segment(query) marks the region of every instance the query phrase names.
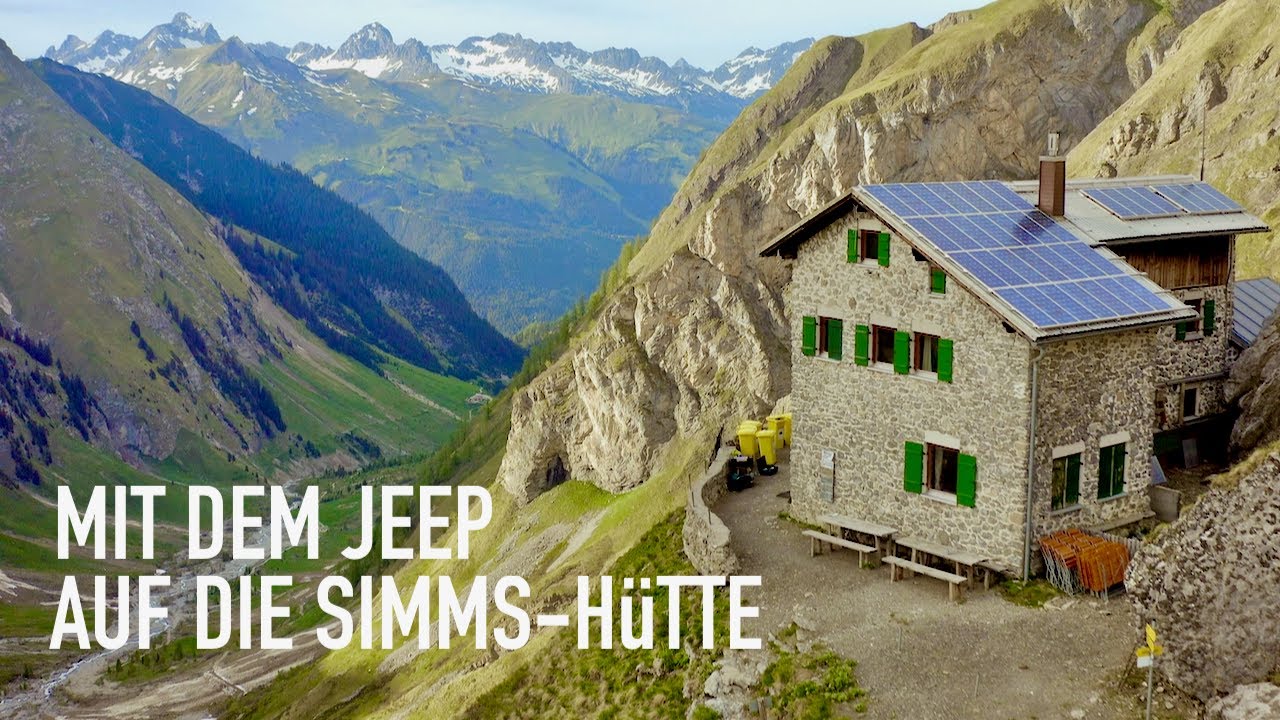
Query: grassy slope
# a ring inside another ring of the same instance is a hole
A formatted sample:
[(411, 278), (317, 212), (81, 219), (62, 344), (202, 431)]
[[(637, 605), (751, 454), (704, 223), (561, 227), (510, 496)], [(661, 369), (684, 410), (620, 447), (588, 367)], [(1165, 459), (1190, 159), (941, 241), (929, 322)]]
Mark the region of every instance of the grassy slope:
[(886, 71), (925, 37), (922, 29), (908, 24), (853, 37), (824, 37), (800, 57), (776, 85), (746, 108), (736, 121), (707, 148), (670, 205), (658, 219), (648, 243), (629, 268), (641, 278), (655, 271), (688, 241), (692, 228), (686, 218), (703, 216), (715, 197), (743, 178), (759, 172), (766, 161), (804, 124), (842, 97), (855, 95), (859, 87)]
[[(501, 490), (494, 492), (494, 519), (488, 531), (472, 538), (473, 557), (466, 561), (412, 561), (395, 573), (403, 588), (419, 576), (449, 574), (455, 585), (464, 587), (477, 575), (520, 574), (532, 583), (534, 606), (543, 611), (563, 606), (575, 591), (577, 575), (600, 575), (683, 504), (689, 473), (703, 460), (704, 448), (689, 442), (672, 456), (668, 466), (650, 482), (628, 494), (613, 496), (585, 483), (569, 482), (545, 494), (527, 507), (516, 507)], [(584, 667), (634, 667), (636, 658), (623, 653), (599, 653), (583, 659), (567, 640), (568, 630), (538, 633), (524, 650), (495, 657), (474, 649), (470, 642), (456, 643), (452, 651), (429, 650), (390, 672), (379, 669), (392, 652), (352, 649), (330, 653), (313, 666), (281, 676), (275, 683), (230, 706), (229, 717), (391, 717), (408, 710), (430, 717), (453, 717), (483, 700), (483, 707), (501, 706), (520, 686), (510, 684), (511, 678), (552, 660), (588, 672)], [(458, 483), (490, 485), (496, 474), (506, 422), (505, 396), (494, 406), (492, 419), (479, 421), (470, 429), (476, 458), (453, 477)], [(540, 538), (561, 536), (565, 527), (580, 528), (588, 517), (595, 523), (573, 548), (563, 539), (545, 553), (532, 556), (533, 562), (496, 571), (511, 554), (538, 544)], [(651, 541), (650, 551), (667, 558), (679, 556), (679, 533), (669, 526)], [(603, 702), (607, 705), (624, 702), (621, 694)], [(572, 703), (573, 692), (559, 699)]]
[[(572, 481), (551, 490), (526, 507), (516, 506), (505, 492), (493, 485), (510, 427), (510, 399), (513, 391), (508, 389), (482, 411), (416, 473), (420, 481), (491, 486), (495, 508), (490, 530), (472, 538), (473, 555), (468, 561), (412, 562), (394, 571), (403, 588), (422, 575), (448, 574), (459, 587), (478, 575), (520, 574), (531, 582), (536, 611), (553, 611), (571, 601), (578, 575), (598, 576), (638, 545), (647, 546), (631, 559), (655, 556), (674, 567), (680, 540), (668, 530), (641, 541), (684, 505), (687, 486), (701, 469), (713, 434), (677, 442), (651, 481), (631, 492), (614, 496), (586, 483)], [(395, 667), (379, 668), (391, 652), (350, 649), (329, 654), (317, 662), (279, 676), (275, 682), (230, 705), (228, 717), (385, 717), (408, 711), (430, 717), (455, 717), (471, 708), (481, 717), (514, 699), (521, 686), (511, 680), (538, 671), (543, 659), (591, 676), (624, 665), (634, 667), (639, 656), (628, 653), (579, 654), (566, 631), (539, 632), (522, 651), (491, 657), (462, 642), (449, 651), (432, 650)], [(593, 309), (566, 319), (551, 335), (559, 350), (574, 342), (572, 330), (588, 326)], [(622, 269), (605, 274), (601, 291), (614, 290)], [(689, 670), (705, 680), (708, 658), (702, 658)], [(533, 353), (528, 363), (540, 366), (549, 350)], [(618, 707), (626, 696), (619, 694), (602, 707)], [(557, 702), (576, 702), (577, 694), (561, 694)], [(568, 706), (547, 703), (549, 714)], [(586, 307), (598, 310), (600, 302), (594, 301)], [(548, 538), (561, 538), (547, 549)], [(544, 553), (529, 550), (542, 545)]]
[[(1109, 163), (1121, 175), (1167, 173), (1198, 174), (1201, 151), (1201, 110), (1208, 96), (1206, 152), (1206, 179), (1238, 201), (1274, 228), (1280, 227), (1280, 144), (1275, 138), (1280, 129), (1280, 105), (1275, 102), (1274, 89), (1280, 69), (1280, 55), (1273, 52), (1275, 36), (1280, 27), (1280, 3), (1273, 0), (1231, 0), (1209, 12), (1182, 33), (1177, 48), (1139, 91), (1072, 151), (1068, 162), (1074, 174), (1087, 177), (1100, 172), (1102, 163)], [(1280, 276), (1280, 243), (1274, 233), (1246, 236), (1240, 241), (1237, 271), (1240, 277)]]
[[(1063, 53), (1088, 53), (1061, 4), (1055, 0), (998, 0), (962, 14), (961, 21), (945, 23), (934, 32), (909, 24), (852, 37), (827, 37), (816, 43), (770, 91), (755, 101), (707, 150), (653, 228), (652, 239), (629, 269), (640, 278), (656, 272), (671, 256), (687, 244), (714, 203), (740, 185), (757, 180), (782, 158), (800, 163), (817, 129), (841, 124), (836, 118), (855, 118), (870, 130), (880, 121), (890, 130), (920, 115), (922, 106), (941, 105), (954, 115), (959, 108), (980, 116), (982, 107), (963, 97), (936, 101), (958, 88), (946, 80), (960, 78), (960, 92), (994, 90), (985, 84), (1004, 68), (986, 64), (1012, 51), (1029, 54), (1027, 36), (1062, 45)], [(1146, 49), (1161, 30), (1172, 26), (1171, 14), (1184, 4), (1178, 0), (1162, 3), (1132, 1), (1142, 16), (1126, 48), (1131, 55)], [(890, 148), (881, 164), (894, 168), (900, 153), (917, 159), (917, 164), (904, 167), (903, 172), (920, 174), (918, 154)], [(1008, 175), (1014, 169), (996, 153), (988, 153), (986, 171)], [(842, 164), (866, 171), (859, 161)], [(940, 179), (935, 177), (896, 177), (891, 179)], [(919, 138), (896, 137), (903, 142)], [(1088, 17), (1088, 6), (1079, 10)], [(857, 175), (844, 182), (858, 182)]]
[(0, 74), (0, 102), (21, 101), (30, 117), (39, 117), (40, 131), (23, 130), (19, 151), (41, 151), (42, 162), (27, 170), (15, 167), (0, 210), (8, 231), (2, 236), (7, 259), (0, 269), (0, 285), (14, 306), (14, 315), (32, 331), (50, 339), (57, 357), (88, 379), (92, 388), (113, 387), (143, 415), (218, 442), (238, 456), (242, 451), (226, 438), (224, 416), (249, 437), (255, 433), (205, 382), (195, 401), (169, 389), (148, 363), (128, 328), (132, 319), (139, 318), (143, 335), (161, 360), (189, 354), (156, 305), (165, 294), (215, 340), (222, 334), (217, 325), (225, 321), (225, 294), (243, 306), (253, 308), (283, 354), (278, 360), (260, 349), (257, 363), (248, 363), (278, 397), (290, 432), (322, 444), (351, 429), (367, 434), (393, 454), (419, 453), (446, 437), (475, 387), (390, 360), (385, 379), (327, 348), (262, 296), (210, 230), (206, 219), (177, 194), (108, 143), (95, 130), (68, 109), (23, 66), (15, 62)]
[[(63, 573), (85, 571), (80, 561), (57, 562), (54, 554), (56, 486), (66, 483), (82, 500), (94, 485), (171, 483), (170, 492), (158, 509), (161, 523), (185, 523), (185, 485), (257, 482), (261, 474), (291, 476), (320, 469), (302, 449), (305, 440), (323, 453), (344, 452), (339, 436), (352, 431), (377, 443), (387, 457), (423, 454), (439, 446), (468, 411), (465, 400), (477, 387), (389, 359), (385, 378), (332, 351), (269, 302), (210, 231), (206, 219), (169, 188), (122, 153), (66, 107), (0, 45), (0, 106), (23, 118), (3, 130), (6, 147), (23, 156), (40, 157), (40, 163), (0, 164), (7, 188), (0, 200), (0, 286), (28, 331), (50, 339), (57, 357), (67, 368), (83, 375), (101, 398), (105, 387), (144, 421), (178, 428), (172, 452), (162, 459), (142, 457), (141, 470), (51, 424), (54, 465), (42, 469), (46, 480), (39, 488), (0, 489), (0, 567), (42, 587), (58, 587)], [(287, 433), (251, 452), (244, 451), (226, 424), (251, 437), (255, 429), (206, 380), (194, 396), (172, 391), (139, 349), (128, 325), (137, 317), (148, 342), (162, 361), (171, 354), (190, 356), (158, 304), (166, 294), (214, 339), (225, 314), (224, 292), (245, 307), (252, 306), (283, 352), (280, 359), (263, 354), (248, 367), (273, 392), (288, 426)], [(46, 598), (26, 597), (0, 603), (0, 637), (48, 633), (52, 610), (36, 603)], [(165, 534), (162, 555), (176, 546), (174, 535)], [(130, 564), (126, 570), (148, 572), (148, 564)]]

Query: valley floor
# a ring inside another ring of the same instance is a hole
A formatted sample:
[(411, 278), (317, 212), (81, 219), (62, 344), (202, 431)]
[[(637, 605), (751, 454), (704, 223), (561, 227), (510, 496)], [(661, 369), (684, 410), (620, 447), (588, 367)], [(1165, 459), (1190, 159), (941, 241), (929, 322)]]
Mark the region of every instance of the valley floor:
[(935, 718), (1137, 718), (1136, 690), (1120, 683), (1136, 641), (1136, 621), (1123, 597), (1106, 600), (1059, 597), (1042, 608), (1023, 607), (1006, 600), (996, 588), (971, 590), (962, 604), (948, 602), (946, 584), (923, 576), (890, 584), (888, 567), (861, 569), (856, 554), (846, 551), (810, 557), (809, 539), (801, 535), (802, 527), (778, 516), (788, 509), (789, 478), (785, 467), (776, 477), (759, 479), (752, 489), (727, 495), (714, 509), (731, 529), (733, 546), (742, 563), (741, 574), (761, 575), (764, 585), (747, 598), (761, 607), (761, 617), (748, 630), (760, 638), (797, 624), (802, 640), (815, 640), (858, 662), (857, 679), (871, 696), (866, 718), (929, 720)]

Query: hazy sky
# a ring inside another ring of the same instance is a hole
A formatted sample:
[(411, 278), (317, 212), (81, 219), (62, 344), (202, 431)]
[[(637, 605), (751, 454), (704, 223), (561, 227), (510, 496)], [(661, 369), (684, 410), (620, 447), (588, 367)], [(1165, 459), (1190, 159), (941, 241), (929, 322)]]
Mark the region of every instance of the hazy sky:
[(468, 36), (512, 32), (543, 41), (570, 41), (589, 51), (611, 46), (632, 47), (671, 62), (681, 57), (703, 67), (715, 66), (749, 46), (766, 47), (807, 36), (848, 35), (910, 21), (926, 25), (950, 11), (984, 4), (985, 0), (774, 0), (767, 2), (729, 2), (713, 0), (409, 0), (188, 0), (182, 3), (159, 0), (0, 0), (0, 37), (22, 58), (36, 57), (71, 33), (88, 40), (105, 28), (137, 37), (181, 11), (211, 22), (224, 38), (236, 35), (249, 42), (273, 41), (287, 45), (303, 40), (336, 46), (356, 29), (375, 20), (387, 26), (399, 43), (411, 36), (429, 44), (454, 43)]

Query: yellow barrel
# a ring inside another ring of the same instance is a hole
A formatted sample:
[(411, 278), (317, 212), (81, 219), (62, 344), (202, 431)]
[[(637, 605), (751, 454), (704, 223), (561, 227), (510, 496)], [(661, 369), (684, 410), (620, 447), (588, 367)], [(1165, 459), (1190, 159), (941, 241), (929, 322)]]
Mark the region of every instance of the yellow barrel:
[(791, 446), (792, 436), (792, 413), (785, 413), (781, 415), (783, 422), (783, 435), (784, 443), (787, 447)]
[(751, 458), (755, 458), (759, 456), (757, 437), (759, 430), (759, 423), (752, 421), (743, 421), (738, 428), (738, 435), (740, 447), (743, 454)]
[(784, 423), (782, 415), (771, 415), (767, 417), (767, 429), (774, 434), (775, 439), (774, 444), (776, 449), (780, 449), (784, 444), (785, 440), (784, 435)]
[(763, 430), (758, 432), (757, 439), (762, 454), (767, 465), (776, 465), (777, 461), (777, 457), (775, 447), (775, 442), (776, 434), (769, 430)]

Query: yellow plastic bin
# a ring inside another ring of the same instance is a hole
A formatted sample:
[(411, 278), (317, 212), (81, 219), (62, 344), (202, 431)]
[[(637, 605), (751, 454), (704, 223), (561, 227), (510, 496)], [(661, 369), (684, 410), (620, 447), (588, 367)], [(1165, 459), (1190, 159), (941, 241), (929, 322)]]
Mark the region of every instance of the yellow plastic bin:
[(792, 442), (792, 413), (785, 413), (781, 415), (783, 422), (783, 438), (785, 446), (790, 447)]
[(767, 419), (767, 429), (773, 433), (775, 438), (774, 445), (776, 450), (782, 448), (785, 444), (783, 415), (770, 415)]
[(757, 435), (759, 431), (759, 423), (752, 421), (743, 421), (738, 428), (738, 437), (741, 451), (745, 455), (753, 459), (759, 457), (758, 439)]
[(777, 456), (775, 446), (775, 442), (776, 434), (768, 429), (757, 432), (757, 439), (761, 453), (767, 465), (777, 465)]

